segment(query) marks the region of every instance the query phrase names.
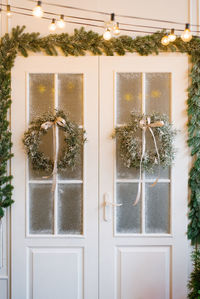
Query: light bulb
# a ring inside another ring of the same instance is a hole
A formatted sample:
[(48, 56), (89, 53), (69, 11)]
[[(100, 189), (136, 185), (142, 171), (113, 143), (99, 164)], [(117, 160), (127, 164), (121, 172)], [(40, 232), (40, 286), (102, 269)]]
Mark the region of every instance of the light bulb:
[(170, 41), (168, 36), (166, 35), (162, 37), (161, 41), (162, 45), (167, 46), (168, 45)]
[(7, 9), (6, 12), (8, 17), (10, 17), (12, 15), (10, 5), (7, 5)]
[(33, 15), (36, 17), (41, 18), (43, 15), (43, 11), (41, 5), (41, 1), (37, 1), (37, 5), (33, 10)]
[(62, 29), (65, 27), (64, 16), (65, 15), (61, 15), (59, 20), (57, 22), (58, 27)]
[(103, 35), (103, 38), (106, 40), (110, 40), (112, 36), (110, 30), (107, 28)]
[(187, 23), (185, 27), (185, 29), (181, 36), (181, 39), (185, 42), (189, 42), (192, 38), (192, 34), (189, 28), (191, 26)]
[(114, 25), (113, 30), (113, 34), (115, 35), (119, 35), (120, 34), (119, 23), (118, 22)]
[(174, 42), (176, 40), (176, 36), (174, 32), (174, 29), (171, 29), (171, 31), (168, 37), (170, 42)]
[(113, 13), (112, 12), (110, 16), (110, 20), (111, 21), (105, 22), (105, 27), (110, 30), (113, 30), (115, 25), (116, 25), (115, 20), (115, 14)]
[(51, 24), (49, 26), (49, 30), (51, 31), (55, 31), (56, 29), (56, 25), (55, 20), (53, 17)]

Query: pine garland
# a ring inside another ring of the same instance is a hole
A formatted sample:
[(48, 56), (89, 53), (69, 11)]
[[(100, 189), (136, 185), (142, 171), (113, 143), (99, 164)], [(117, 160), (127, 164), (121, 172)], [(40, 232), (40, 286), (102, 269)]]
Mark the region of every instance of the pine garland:
[(194, 270), (193, 271), (190, 275), (190, 279), (188, 285), (188, 287), (190, 291), (188, 295), (188, 298), (191, 299), (200, 299), (200, 249), (199, 251), (197, 247), (196, 249), (192, 254), (192, 258), (193, 266)]
[(192, 243), (200, 243), (200, 52), (200, 41), (199, 37), (195, 37), (188, 43), (183, 42), (179, 37), (175, 42), (171, 43), (167, 46), (163, 46), (160, 42), (166, 31), (157, 32), (151, 35), (133, 38), (129, 36), (122, 36), (105, 41), (102, 36), (95, 32), (91, 31), (86, 32), (83, 28), (74, 31), (73, 36), (66, 33), (60, 34), (52, 34), (42, 38), (39, 33), (24, 33), (25, 26), (21, 27), (17, 26), (10, 34), (6, 34), (1, 38), (0, 49), (0, 84), (1, 88), (0, 95), (0, 139), (1, 137), (0, 151), (0, 219), (4, 213), (3, 208), (10, 206), (13, 202), (12, 197), (12, 185), (9, 183), (12, 177), (7, 174), (7, 163), (12, 156), (11, 151), (11, 134), (9, 130), (9, 124), (7, 120), (7, 112), (11, 104), (11, 77), (10, 73), (15, 61), (16, 56), (20, 53), (27, 58), (29, 52), (43, 52), (48, 55), (58, 55), (57, 49), (60, 49), (65, 56), (71, 55), (74, 56), (82, 56), (89, 52), (93, 55), (104, 55), (111, 56), (116, 54), (119, 55), (136, 52), (141, 55), (159, 54), (159, 52), (177, 52), (186, 53), (192, 57), (193, 67), (191, 75), (192, 79), (192, 83), (189, 90), (188, 107), (188, 114), (189, 120), (188, 125), (189, 139), (188, 143), (191, 148), (191, 153), (194, 157), (194, 164), (190, 172), (189, 185), (191, 189), (191, 196), (189, 205), (190, 211), (189, 217), (190, 221), (188, 228), (188, 237)]

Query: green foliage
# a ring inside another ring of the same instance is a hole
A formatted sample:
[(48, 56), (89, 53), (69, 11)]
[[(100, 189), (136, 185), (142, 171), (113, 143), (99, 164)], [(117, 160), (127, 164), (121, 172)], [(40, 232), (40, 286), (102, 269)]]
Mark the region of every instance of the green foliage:
[(142, 129), (140, 126), (140, 121), (149, 117), (152, 124), (153, 123), (163, 121), (164, 125), (160, 127), (152, 127), (151, 129), (155, 137), (158, 148), (160, 162), (159, 164), (158, 158), (155, 147), (152, 146), (151, 149), (146, 149), (142, 161), (142, 169), (150, 172), (154, 172), (158, 164), (164, 168), (171, 165), (175, 155), (175, 151), (173, 145), (173, 141), (176, 134), (176, 130), (174, 130), (172, 124), (170, 124), (166, 115), (161, 115), (157, 113), (153, 113), (149, 115), (145, 115), (135, 112), (131, 112), (129, 124), (115, 128), (115, 135), (119, 142), (120, 148), (120, 155), (125, 167), (132, 168), (139, 168), (142, 154)]
[(31, 122), (30, 126), (27, 132), (24, 133), (24, 137), (23, 142), (27, 151), (28, 156), (32, 164), (33, 170), (40, 170), (48, 172), (52, 172), (53, 170), (54, 162), (42, 152), (39, 150), (43, 135), (47, 134), (48, 128), (46, 129), (41, 127), (44, 123), (49, 122), (53, 123), (59, 118), (63, 119), (65, 123), (61, 126), (58, 125), (58, 128), (63, 131), (64, 135), (64, 144), (61, 158), (58, 161), (57, 168), (63, 170), (69, 167), (73, 169), (77, 162), (77, 160), (80, 155), (82, 147), (85, 141), (84, 135), (84, 131), (78, 128), (78, 125), (70, 121), (64, 112), (60, 110), (53, 114), (46, 113), (40, 117)]
[(191, 274), (190, 275), (190, 279), (188, 285), (189, 291), (188, 298), (191, 299), (200, 299), (200, 252), (197, 248), (192, 254), (193, 268), (193, 270)]

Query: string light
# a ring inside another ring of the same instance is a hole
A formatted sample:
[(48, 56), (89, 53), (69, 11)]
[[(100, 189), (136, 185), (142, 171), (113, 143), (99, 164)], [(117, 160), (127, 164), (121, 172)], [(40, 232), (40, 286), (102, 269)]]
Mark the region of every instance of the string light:
[(65, 27), (64, 16), (65, 15), (61, 15), (59, 20), (57, 22), (58, 27), (61, 29), (63, 29)]
[(188, 23), (185, 25), (185, 29), (181, 36), (181, 39), (185, 42), (189, 42), (192, 38), (192, 34), (190, 30), (190, 26)]
[(49, 30), (51, 31), (55, 31), (56, 29), (56, 25), (55, 18), (53, 18), (51, 24), (49, 26)]
[(119, 35), (120, 34), (119, 23), (118, 21), (114, 26), (113, 29), (113, 34), (115, 35)]
[(12, 15), (11, 10), (11, 9), (10, 5), (7, 5), (7, 9), (6, 12), (8, 17), (10, 17)]
[[(37, 6), (33, 9), (34, 10), (28, 8), (17, 6), (2, 4), (2, 6), (8, 7), (7, 11), (3, 9), (2, 11), (5, 11), (10, 17), (11, 13), (10, 7), (20, 9), (32, 12), (32, 14), (37, 16), (38, 17), (42, 16), (44, 14), (43, 13), (52, 15), (59, 16), (59, 15), (53, 12), (43, 11), (41, 7), (41, 3), (49, 4), (50, 5), (54, 5), (43, 1), (37, 1)], [(95, 12), (106, 15), (110, 15), (111, 16), (111, 20), (106, 24), (110, 24), (105, 28), (110, 29), (111, 36), (112, 35), (119, 35), (118, 31), (119, 27), (118, 23), (115, 23), (115, 14), (113, 13), (111, 14), (103, 12), (95, 11)], [(186, 24), (186, 27), (184, 33), (182, 28), (175, 28), (176, 31), (180, 31), (183, 32), (182, 35), (182, 40), (186, 42), (190, 41), (192, 38), (192, 34), (189, 28), (189, 24)], [(98, 24), (94, 24), (84, 23), (80, 21), (79, 22), (69, 21), (70, 20), (64, 21), (63, 19), (64, 23), (71, 23), (79, 25), (83, 25), (95, 27), (99, 28), (103, 28), (104, 27)], [(121, 25), (126, 26), (144, 27), (145, 28), (162, 29), (161, 27), (155, 26), (147, 26), (136, 24), (130, 24), (120, 23)], [(120, 31), (125, 31), (139, 33), (144, 33), (151, 34), (155, 33), (149, 30), (144, 31), (138, 30), (132, 30), (128, 28), (124, 28), (122, 27)], [(90, 18), (86, 18), (80, 17), (81, 20), (84, 20), (100, 22), (104, 22), (103, 20)], [(31, 15), (24, 12), (16, 11), (12, 9), (12, 13), (22, 15), (32, 16)], [(175, 40), (174, 39), (176, 38), (175, 34), (170, 33), (168, 37), (168, 38), (170, 42)], [(177, 24), (183, 24), (183, 23), (171, 21), (163, 20), (159, 20), (162, 22)], [(62, 6), (62, 7), (79, 10), (83, 10), (85, 9), (77, 8), (79, 7)], [(129, 18), (143, 19), (148, 20), (146, 19), (148, 18), (143, 18), (131, 16), (123, 16)], [(165, 46), (168, 43), (166, 38), (165, 36), (164, 42)], [(44, 19), (50, 20), (50, 18), (45, 15)], [(200, 31), (196, 30), (194, 31), (193, 29), (193, 32), (198, 33), (200, 33)], [(200, 27), (200, 25), (197, 25), (193, 24), (192, 26)], [(36, 2), (35, 0), (27, 0), (31, 2)], [(73, 17), (79, 19), (79, 17), (77, 16), (72, 16), (73, 19)], [(149, 20), (156, 21), (156, 19), (148, 19)], [(118, 15), (116, 16), (120, 17), (123, 15)], [(165, 29), (170, 30), (170, 27)], [(110, 38), (110, 34), (105, 34), (108, 35)], [(59, 6), (56, 3), (55, 6)], [(117, 31), (114, 31), (116, 27)], [(66, 17), (65, 15), (62, 16)], [(113, 26), (111, 26), (112, 23)]]
[(112, 36), (112, 35), (109, 28), (107, 28), (103, 35), (103, 38), (106, 40), (110, 40)]
[(37, 5), (33, 10), (33, 15), (36, 17), (41, 18), (43, 15), (43, 11), (41, 6), (42, 2), (41, 1), (37, 1)]
[(167, 46), (170, 42), (168, 35), (166, 35), (162, 37), (161, 41), (162, 45)]
[(173, 29), (175, 28), (171, 29), (171, 31), (168, 37), (170, 42), (174, 42), (176, 39), (175, 30)]

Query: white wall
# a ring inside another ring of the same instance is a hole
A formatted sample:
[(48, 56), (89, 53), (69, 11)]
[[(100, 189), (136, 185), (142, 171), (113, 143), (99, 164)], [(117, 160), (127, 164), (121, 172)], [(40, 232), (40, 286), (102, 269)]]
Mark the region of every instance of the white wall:
[[(96, 10), (108, 12), (109, 13), (114, 12), (117, 14), (129, 15), (143, 17), (160, 19), (176, 21), (185, 23), (188, 22), (195, 24), (199, 24), (200, 0), (122, 0), (75, 0), (44, 0), (45, 2), (52, 3), (57, 3), (65, 5), (69, 5)], [(0, 225), (0, 299), (6, 299), (10, 298), (9, 289), (9, 284), (10, 280), (9, 269), (10, 268), (9, 261), (9, 215), (3, 219), (3, 226)], [(0, 20), (1, 28), (1, 33), (2, 35), (16, 25), (26, 25), (26, 30), (30, 32), (37, 31), (44, 35), (49, 33), (48, 27), (49, 21), (38, 20), (32, 17), (21, 16), (19, 15), (14, 15), (8, 20), (4, 13)], [(60, 14), (71, 15), (89, 17), (98, 18), (106, 20), (102, 15), (91, 13), (80, 12), (66, 9), (66, 10), (49, 6), (43, 5), (44, 10)], [(163, 27), (162, 23), (146, 21), (141, 21), (130, 19), (124, 19), (120, 18), (119, 21), (126, 23), (145, 25), (157, 25)], [(35, 4), (25, 0), (10, 0), (8, 3), (15, 6), (33, 8)], [(71, 24), (67, 24), (65, 31), (71, 33), (76, 26), (72, 26)], [(7, 4), (7, 0), (1, 0), (0, 3)], [(85, 25), (86, 30), (94, 29)], [(183, 28), (179, 24), (176, 28)], [(97, 31), (101, 33), (103, 31), (98, 29)], [(132, 37), (135, 34), (131, 33)], [(140, 29), (136, 27), (134, 28), (140, 30)]]

